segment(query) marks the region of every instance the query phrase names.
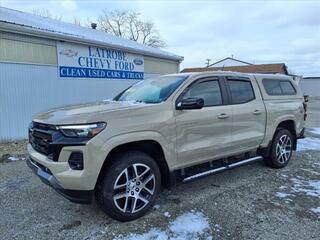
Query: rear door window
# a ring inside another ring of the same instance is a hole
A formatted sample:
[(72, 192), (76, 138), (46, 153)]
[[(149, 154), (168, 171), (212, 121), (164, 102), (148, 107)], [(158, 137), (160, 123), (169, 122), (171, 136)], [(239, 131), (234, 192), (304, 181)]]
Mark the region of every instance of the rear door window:
[(296, 91), (292, 84), (289, 80), (285, 80), (269, 79), (263, 79), (263, 85), (268, 95), (295, 95), (296, 93)]
[(248, 80), (236, 80), (238, 79), (232, 80), (228, 79), (228, 84), (230, 89), (231, 97), (232, 104), (240, 104), (245, 103), (251, 101), (255, 99), (254, 91), (250, 81)]

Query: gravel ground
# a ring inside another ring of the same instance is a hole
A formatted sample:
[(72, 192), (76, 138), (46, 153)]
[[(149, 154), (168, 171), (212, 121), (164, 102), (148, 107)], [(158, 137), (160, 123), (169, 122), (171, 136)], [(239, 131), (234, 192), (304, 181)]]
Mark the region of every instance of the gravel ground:
[[(277, 170), (266, 167), (263, 163), (259, 162), (216, 175), (211, 176), (189, 183), (179, 185), (170, 191), (164, 189), (153, 210), (141, 219), (127, 223), (121, 223), (111, 219), (101, 212), (95, 204), (89, 205), (79, 205), (71, 203), (60, 196), (53, 190), (42, 183), (28, 168), (23, 160), (26, 152), (25, 147), (26, 141), (0, 144), (0, 239), (157, 239), (161, 240), (169, 239), (234, 239), (320, 239), (320, 151), (311, 150), (295, 152), (287, 168)], [(320, 101), (310, 102), (309, 122), (307, 126), (311, 128), (320, 127)], [(191, 233), (188, 229), (183, 233), (173, 229), (177, 225), (190, 224), (190, 221), (204, 221), (201, 231)], [(181, 216), (189, 216), (194, 215), (186, 222), (181, 221)], [(307, 134), (319, 140), (320, 135), (309, 132)]]

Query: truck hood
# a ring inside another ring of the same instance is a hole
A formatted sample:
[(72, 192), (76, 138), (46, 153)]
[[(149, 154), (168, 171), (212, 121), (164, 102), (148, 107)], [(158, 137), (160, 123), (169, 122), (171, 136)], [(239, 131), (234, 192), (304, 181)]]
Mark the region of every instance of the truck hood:
[(64, 107), (51, 109), (49, 111), (41, 113), (33, 117), (33, 121), (43, 123), (56, 125), (63, 124), (77, 124), (93, 122), (98, 122), (106, 119), (99, 119), (99, 116), (109, 113), (117, 111), (121, 111), (139, 108), (145, 107), (151, 105), (151, 104), (138, 103), (121, 101), (103, 101), (97, 102), (84, 104), (70, 105)]

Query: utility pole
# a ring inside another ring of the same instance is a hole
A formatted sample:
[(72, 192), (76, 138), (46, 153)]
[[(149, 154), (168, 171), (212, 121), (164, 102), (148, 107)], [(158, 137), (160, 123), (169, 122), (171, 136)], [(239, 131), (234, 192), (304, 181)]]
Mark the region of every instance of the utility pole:
[(206, 59), (206, 64), (205, 62), (207, 68), (208, 67), (209, 67), (211, 59)]

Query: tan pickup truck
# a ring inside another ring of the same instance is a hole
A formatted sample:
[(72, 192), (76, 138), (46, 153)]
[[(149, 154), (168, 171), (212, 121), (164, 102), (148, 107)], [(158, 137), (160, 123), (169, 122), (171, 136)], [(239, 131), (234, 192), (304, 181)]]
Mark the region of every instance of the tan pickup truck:
[(180, 181), (189, 181), (199, 177), (233, 168), (244, 164), (263, 159), (267, 165), (277, 168), (283, 167), (287, 165), (297, 144), (297, 139), (303, 137), (306, 114), (306, 105), (302, 94), (296, 83), (288, 76), (273, 74), (268, 75), (225, 72), (195, 73), (166, 75), (142, 81), (125, 90), (117, 96), (113, 100), (54, 109), (42, 114), (35, 116), (29, 128), (28, 164), (43, 182), (50, 185), (59, 193), (73, 202), (82, 203), (90, 203), (94, 197), (101, 208), (111, 217), (121, 221), (133, 220), (145, 214), (152, 206), (162, 187), (170, 187)]

